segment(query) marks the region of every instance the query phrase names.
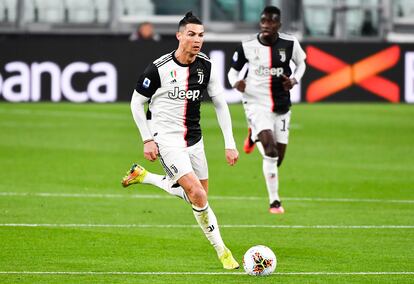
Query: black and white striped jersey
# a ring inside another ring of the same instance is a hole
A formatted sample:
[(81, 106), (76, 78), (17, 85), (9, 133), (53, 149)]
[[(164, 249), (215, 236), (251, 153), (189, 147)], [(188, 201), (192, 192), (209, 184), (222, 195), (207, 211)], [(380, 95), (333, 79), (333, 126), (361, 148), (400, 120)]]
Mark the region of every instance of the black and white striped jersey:
[(151, 113), (151, 129), (154, 140), (158, 143), (165, 145), (180, 147), (186, 147), (194, 145), (201, 139), (202, 135), (200, 124), (200, 106), (202, 99), (206, 92), (212, 97), (219, 95), (223, 95), (223, 89), (212, 66), (209, 58), (204, 54), (200, 52), (196, 57), (195, 61), (187, 65), (182, 64), (174, 57), (174, 51), (163, 56), (156, 60), (148, 66), (138, 80), (135, 90), (143, 96), (150, 98), (149, 109)]
[(273, 112), (284, 113), (288, 111), (291, 105), (290, 96), (289, 92), (283, 90), (281, 75), (284, 74), (288, 77), (293, 73), (289, 65), (291, 60), (296, 64), (305, 60), (306, 55), (295, 36), (279, 33), (279, 36), (275, 43), (271, 46), (263, 44), (259, 39), (259, 34), (253, 38), (245, 41), (238, 47), (233, 56), (232, 68), (239, 72), (247, 62), (248, 64), (248, 71), (246, 79), (246, 88), (243, 94), (243, 101), (248, 104), (252, 104), (260, 108), (269, 109)]

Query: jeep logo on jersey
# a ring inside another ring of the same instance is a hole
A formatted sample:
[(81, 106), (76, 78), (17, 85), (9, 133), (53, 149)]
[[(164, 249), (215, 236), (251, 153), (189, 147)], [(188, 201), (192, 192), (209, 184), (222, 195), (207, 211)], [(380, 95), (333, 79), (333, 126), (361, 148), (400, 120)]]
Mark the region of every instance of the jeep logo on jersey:
[(200, 90), (190, 90), (186, 91), (184, 90), (180, 90), (179, 87), (175, 87), (173, 92), (168, 92), (168, 97), (171, 99), (177, 99), (184, 100), (186, 99), (194, 101), (200, 99)]
[(283, 68), (279, 67), (279, 68), (272, 67), (272, 68), (262, 66), (261, 65), (257, 71), (256, 69), (256, 74), (260, 76), (270, 76), (268, 75), (279, 77), (283, 74)]

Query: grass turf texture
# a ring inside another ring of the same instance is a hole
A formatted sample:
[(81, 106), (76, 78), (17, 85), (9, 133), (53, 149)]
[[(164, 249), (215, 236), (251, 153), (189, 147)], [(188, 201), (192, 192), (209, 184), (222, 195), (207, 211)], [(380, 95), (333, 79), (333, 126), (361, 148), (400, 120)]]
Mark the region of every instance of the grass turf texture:
[[(391, 283), (413, 283), (414, 274), (359, 275), (355, 274), (306, 275), (294, 274), (300, 272), (326, 272), (333, 273), (366, 272), (414, 272), (414, 228), (350, 228), (346, 226), (414, 226), (414, 154), (412, 150), (414, 138), (414, 107), (407, 105), (371, 104), (347, 104), (295, 105), (293, 109), (290, 142), (284, 163), (280, 171), (280, 190), (287, 214), (280, 216), (267, 214), (268, 202), (258, 151), (248, 156), (241, 151), (247, 130), (241, 105), (230, 105), (235, 136), (241, 154), (239, 162), (234, 168), (225, 164), (222, 136), (211, 104), (204, 104), (202, 110), (202, 124), (210, 174), (210, 203), (218, 218), (224, 240), (240, 263), (243, 254), (251, 245), (262, 244), (272, 247), (278, 258), (277, 272), (269, 277), (259, 278), (245, 275), (209, 274), (146, 275), (138, 274), (104, 274), (110, 272), (187, 272), (224, 273), (214, 251), (199, 229), (188, 205), (151, 186), (136, 186), (131, 190), (122, 188), (119, 181), (133, 161), (137, 161), (150, 170), (161, 173), (161, 165), (143, 160), (142, 145), (127, 104), (1, 104), (0, 109), (0, 269), (0, 283), (68, 283), (79, 282), (144, 283), (262, 283), (281, 281), (288, 283)], [(140, 224), (148, 227), (17, 227), (3, 224)], [(15, 272), (102, 272), (102, 274), (9, 274)], [(265, 228), (227, 227), (223, 225), (277, 225), (285, 228)], [(296, 225), (310, 226), (321, 225), (343, 226), (338, 228), (291, 228)], [(184, 225), (180, 227), (157, 228), (150, 225)], [(388, 200), (404, 200), (408, 202), (388, 202)]]

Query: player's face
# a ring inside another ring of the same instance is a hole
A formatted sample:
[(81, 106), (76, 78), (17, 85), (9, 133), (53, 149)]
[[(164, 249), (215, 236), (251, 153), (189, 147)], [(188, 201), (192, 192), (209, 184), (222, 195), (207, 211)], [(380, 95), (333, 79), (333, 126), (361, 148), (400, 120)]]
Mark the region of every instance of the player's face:
[(265, 13), (261, 15), (260, 22), (260, 30), (263, 37), (268, 38), (274, 38), (281, 26), (280, 17), (276, 14), (269, 13)]
[(203, 42), (204, 33), (204, 29), (203, 25), (193, 24), (188, 24), (180, 30), (177, 34), (177, 39), (179, 40), (179, 44), (183, 51), (191, 54), (194, 55), (198, 54), (200, 52)]

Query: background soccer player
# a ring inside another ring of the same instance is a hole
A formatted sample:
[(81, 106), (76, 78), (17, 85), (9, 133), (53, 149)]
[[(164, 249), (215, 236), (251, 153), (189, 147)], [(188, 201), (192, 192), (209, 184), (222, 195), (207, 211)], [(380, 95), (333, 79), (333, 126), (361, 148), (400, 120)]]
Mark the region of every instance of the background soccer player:
[[(131, 101), (131, 107), (134, 119), (139, 130), (144, 144), (144, 157), (152, 162), (158, 157), (168, 177), (151, 173), (140, 166), (134, 164), (128, 175), (123, 179), (122, 184), (128, 186), (134, 183), (148, 183), (157, 186), (174, 195), (181, 197), (192, 205), (194, 216), (208, 239), (215, 249), (225, 269), (234, 269), (240, 267), (222, 240), (216, 218), (207, 201), (208, 183), (208, 170), (200, 125), (200, 105), (202, 97), (207, 89), (215, 107), (219, 124), (223, 132), (225, 143), (225, 155), (228, 163), (233, 166), (238, 158), (238, 152), (235, 147), (229, 110), (223, 96), (223, 89), (208, 57), (200, 52), (203, 42), (204, 28), (200, 20), (189, 12), (179, 23), (179, 30), (176, 34), (179, 44), (178, 49), (161, 57), (148, 66), (139, 79)], [(149, 106), (152, 116), (150, 128), (144, 112), (144, 104), (151, 99)]]
[[(263, 157), (263, 170), (270, 201), (270, 212), (276, 214), (284, 214), (284, 209), (281, 205), (278, 188), (278, 171), (277, 167), (281, 165), (284, 157), (288, 141), (290, 119), (291, 113), (290, 108), (291, 104), (289, 91), (302, 77), (306, 68), (304, 60), (306, 56), (299, 43), (295, 37), (278, 32), (281, 26), (280, 18), (282, 13), (276, 6), (266, 6), (263, 11), (260, 20), (260, 33), (252, 39), (243, 42), (234, 53), (232, 67), (227, 75), (231, 86), (243, 93), (243, 104), (249, 127), (249, 136), (246, 140), (244, 149), (247, 153), (253, 151), (254, 141), (259, 140), (258, 147)], [(249, 64), (247, 76), (244, 80), (238, 80), (239, 72), (247, 62)], [(293, 76), (289, 64), (292, 59), (296, 66)]]

